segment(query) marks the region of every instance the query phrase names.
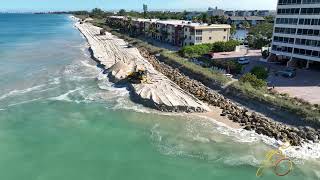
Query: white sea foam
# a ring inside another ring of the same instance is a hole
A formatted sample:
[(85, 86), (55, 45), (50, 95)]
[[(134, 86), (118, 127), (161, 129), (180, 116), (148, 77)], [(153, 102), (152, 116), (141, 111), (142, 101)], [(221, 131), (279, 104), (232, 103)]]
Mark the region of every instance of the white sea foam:
[(15, 106), (28, 103), (40, 100), (41, 99), (43, 98), (35, 98), (37, 99), (33, 99), (20, 102), (11, 104), (7, 106), (10, 107)]
[(60, 77), (57, 77), (55, 78), (48, 83), (51, 85), (56, 85), (60, 83)]
[[(215, 124), (215, 126), (212, 126), (212, 130), (224, 135), (231, 137), (237, 142), (251, 144), (261, 142), (271, 146), (273, 148), (277, 148), (282, 142), (264, 135), (259, 135), (253, 131), (249, 131), (242, 129), (236, 129), (232, 128), (221, 122), (219, 122), (212, 118), (206, 117), (199, 115), (195, 115), (199, 118), (206, 119)], [(132, 110), (136, 112), (147, 113), (152, 113), (161, 115), (188, 116), (188, 114), (182, 113), (165, 113), (144, 107), (144, 106), (133, 103), (129, 98), (129, 92), (124, 88), (119, 88), (113, 87), (111, 82), (108, 81), (106, 75), (100, 73), (97, 78), (97, 79), (101, 81), (98, 85), (100, 89), (111, 91), (116, 93), (114, 97), (116, 97), (117, 101), (116, 105), (111, 108), (117, 110), (121, 109)], [(301, 147), (291, 147), (285, 151), (287, 156), (295, 159), (295, 163), (300, 164), (304, 162), (300, 159), (316, 159), (320, 158), (320, 144), (305, 144)], [(193, 137), (193, 140), (200, 142), (206, 143), (211, 142), (209, 138), (198, 135)], [(245, 159), (249, 157), (244, 157), (240, 161), (244, 163), (247, 159), (249, 164), (257, 164), (256, 160), (252, 158)], [(162, 147), (163, 152), (165, 149), (169, 151), (169, 147)], [(169, 153), (170, 154), (174, 152), (171, 148)], [(194, 114), (190, 116), (195, 116)], [(157, 138), (161, 138), (161, 136)]]
[[(107, 94), (109, 98), (108, 100), (112, 99), (116, 99), (116, 105), (111, 108), (114, 109), (125, 109), (143, 113), (152, 113), (166, 115), (171, 115), (184, 116), (187, 114), (171, 113), (165, 113), (147, 108), (146, 108), (141, 105), (136, 104), (130, 101), (129, 97), (129, 93), (126, 88), (120, 88), (114, 87), (112, 83), (108, 81), (108, 77), (98, 68), (90, 64), (86, 61), (81, 61), (82, 65), (89, 68), (94, 68), (101, 72), (95, 77), (99, 81), (98, 86), (100, 89), (109, 91), (110, 94)], [(212, 130), (224, 135), (231, 137), (237, 142), (251, 144), (255, 143), (262, 142), (275, 148), (279, 146), (283, 142), (280, 142), (272, 138), (262, 135), (257, 134), (253, 131), (249, 131), (241, 129), (236, 129), (229, 127), (225, 124), (217, 121), (211, 118), (199, 116), (208, 120), (216, 125), (212, 127)], [(301, 147), (291, 147), (284, 152), (290, 157), (294, 157), (300, 159), (309, 159), (320, 158), (320, 144), (305, 144)], [(242, 156), (237, 162), (233, 161), (237, 158), (230, 159), (226, 159), (225, 162), (229, 164), (249, 164), (256, 165), (257, 161), (254, 157), (250, 156)], [(185, 153), (178, 148), (174, 148), (166, 146), (163, 146), (160, 148), (168, 154), (181, 154)], [(94, 101), (96, 98), (107, 97), (102, 94), (93, 94), (87, 95), (83, 94), (86, 100)], [(204, 143), (210, 142), (210, 139), (199, 135), (194, 137), (193, 136), (193, 140)], [(71, 101), (67, 96), (78, 89), (74, 90), (54, 98), (54, 99), (59, 100), (64, 100)], [(78, 67), (73, 67), (71, 66), (66, 69), (66, 72), (72, 74), (76, 72)], [(157, 138), (161, 141), (162, 138), (160, 134), (155, 132), (155, 129), (153, 132), (153, 136), (157, 136)], [(80, 49), (84, 52), (87, 44)], [(74, 77), (74, 79), (81, 79), (84, 77)], [(81, 34), (84, 39), (85, 37)]]
[(81, 61), (81, 64), (84, 66), (95, 69), (98, 69), (96, 65), (89, 64), (89, 62), (84, 60), (85, 61)]
[(38, 90), (45, 86), (45, 84), (41, 84), (43, 85), (39, 85), (25, 89), (19, 90), (13, 90), (1, 96), (0, 95), (0, 100), (5, 99), (5, 98), (14, 96), (23, 94), (36, 90)]
[(252, 155), (239, 156), (235, 155), (236, 156), (232, 156), (224, 157), (223, 160), (224, 164), (227, 164), (233, 166), (245, 165), (258, 166), (260, 163), (260, 161), (256, 159), (256, 157)]
[(80, 90), (81, 89), (83, 88), (77, 88), (73, 90), (70, 90), (67, 92), (56, 97), (52, 97), (48, 99), (50, 100), (61, 101), (66, 101), (70, 102), (74, 101), (70, 99), (69, 96), (71, 94), (75, 92)]
[[(211, 118), (200, 116), (203, 118), (205, 118), (213, 122), (217, 125), (214, 130), (218, 131), (221, 135), (222, 134), (233, 137), (234, 140), (238, 142), (251, 144), (252, 143), (256, 143), (260, 141), (275, 148), (279, 147), (283, 142), (277, 140), (264, 135), (257, 134), (257, 133), (253, 131), (249, 131), (242, 129), (236, 129), (229, 127), (223, 123), (217, 121)], [(298, 147), (294, 146), (290, 147), (284, 151), (283, 151), (288, 157), (296, 159), (295, 160), (296, 164), (299, 164), (304, 162), (300, 160), (304, 160), (319, 159), (320, 157), (320, 144), (318, 143), (304, 143), (302, 147), (296, 146)]]

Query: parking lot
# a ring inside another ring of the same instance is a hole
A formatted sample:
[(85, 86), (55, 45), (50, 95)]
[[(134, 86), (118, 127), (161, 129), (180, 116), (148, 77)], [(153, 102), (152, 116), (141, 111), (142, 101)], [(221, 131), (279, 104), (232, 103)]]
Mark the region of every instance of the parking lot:
[(276, 76), (275, 73), (280, 70), (286, 69), (286, 66), (282, 65), (269, 63), (260, 61), (257, 59), (251, 59), (250, 64), (246, 65), (244, 72), (248, 72), (255, 66), (263, 66), (269, 69), (270, 73), (268, 79), (267, 79), (269, 87), (273, 87), (274, 86), (277, 91), (281, 93), (288, 93), (292, 97), (297, 97), (305, 100), (311, 103), (316, 104), (320, 104), (320, 71), (312, 70), (301, 69), (297, 69), (297, 75), (293, 78), (288, 78), (280, 76)]

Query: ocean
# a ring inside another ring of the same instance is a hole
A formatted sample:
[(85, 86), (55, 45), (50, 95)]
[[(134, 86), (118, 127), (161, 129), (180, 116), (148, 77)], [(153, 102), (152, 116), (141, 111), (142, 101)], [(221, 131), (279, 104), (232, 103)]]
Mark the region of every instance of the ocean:
[(104, 180), (108, 179), (129, 180), (150, 179), (155, 180), (204, 180), (211, 179), (250, 180), (260, 179), (307, 180), (320, 179), (319, 151), (307, 151), (308, 147), (299, 152), (292, 148), (290, 159), (294, 162), (292, 171), (289, 175), (282, 177), (276, 176), (271, 168), (266, 168), (262, 177), (256, 178), (256, 170), (265, 157), (266, 152), (276, 147), (276, 141), (247, 131), (231, 129), (213, 120), (187, 114), (162, 113), (131, 102), (126, 88), (118, 88), (108, 81), (96, 64), (90, 57), (86, 40), (74, 26), (74, 21), (67, 15), (0, 14), (0, 155), (0, 179), (9, 180), (89, 180)]

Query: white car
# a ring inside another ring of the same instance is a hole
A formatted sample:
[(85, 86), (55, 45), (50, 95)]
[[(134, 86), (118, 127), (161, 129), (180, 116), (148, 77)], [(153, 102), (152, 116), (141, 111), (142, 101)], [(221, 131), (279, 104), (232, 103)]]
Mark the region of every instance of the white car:
[(238, 61), (238, 63), (242, 65), (247, 64), (251, 63), (249, 62), (251, 61), (247, 58), (241, 57), (243, 58), (239, 58)]
[(233, 78), (233, 75), (231, 74), (224, 74), (225, 76), (229, 78)]

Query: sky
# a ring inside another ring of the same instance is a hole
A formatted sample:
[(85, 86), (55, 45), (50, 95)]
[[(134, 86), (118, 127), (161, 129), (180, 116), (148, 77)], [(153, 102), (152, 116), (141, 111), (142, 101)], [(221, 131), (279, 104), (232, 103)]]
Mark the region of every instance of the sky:
[(222, 9), (231, 10), (237, 9), (242, 10), (258, 9), (259, 10), (263, 9), (272, 10), (276, 9), (277, 0), (0, 0), (0, 11), (54, 11), (77, 10), (90, 10), (96, 7), (106, 10), (117, 10), (121, 9), (132, 10), (142, 10), (142, 4), (144, 3), (148, 5), (148, 9), (152, 10), (177, 9), (181, 10), (185, 9), (189, 10), (196, 9), (205, 9), (209, 7), (215, 7), (217, 6)]

